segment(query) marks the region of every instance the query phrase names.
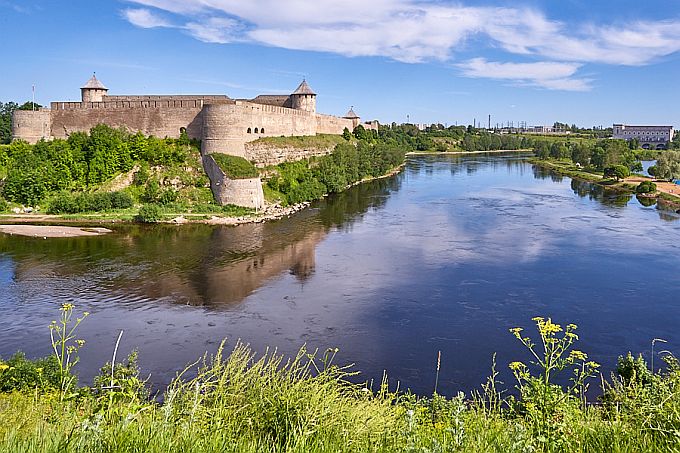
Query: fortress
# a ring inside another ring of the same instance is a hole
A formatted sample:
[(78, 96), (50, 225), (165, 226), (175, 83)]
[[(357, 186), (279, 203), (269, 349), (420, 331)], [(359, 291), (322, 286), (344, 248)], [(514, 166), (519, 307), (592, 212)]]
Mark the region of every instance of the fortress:
[[(184, 131), (192, 138), (201, 140), (201, 149), (205, 169), (212, 182), (213, 193), (219, 202), (259, 208), (264, 204), (259, 178), (255, 180), (233, 180), (225, 181), (210, 154), (223, 153), (251, 159), (246, 150), (245, 144), (266, 136), (301, 136), (321, 134), (342, 134), (345, 127), (351, 131), (361, 123), (360, 118), (351, 108), (344, 118), (316, 113), (316, 94), (304, 80), (291, 95), (260, 95), (252, 99), (232, 99), (225, 95), (108, 95), (108, 89), (94, 75), (81, 89), (81, 102), (52, 102), (49, 109), (44, 108), (37, 111), (15, 110), (12, 119), (12, 137), (34, 143), (42, 139), (67, 138), (72, 132), (87, 131), (101, 123), (114, 127), (124, 127), (133, 132), (140, 131), (147, 135), (176, 138)], [(377, 121), (362, 123), (366, 129), (378, 129)]]

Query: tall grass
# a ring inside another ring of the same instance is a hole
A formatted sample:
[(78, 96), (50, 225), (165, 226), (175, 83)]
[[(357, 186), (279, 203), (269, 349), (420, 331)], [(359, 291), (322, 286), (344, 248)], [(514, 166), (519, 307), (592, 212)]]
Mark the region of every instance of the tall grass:
[[(576, 365), (585, 354), (569, 352), (575, 328), (570, 326), (560, 337), (559, 325), (537, 317), (547, 356), (534, 347), (535, 362), (527, 362), (526, 369), (543, 366), (543, 373), (523, 374), (516, 399), (503, 397), (493, 376), (472, 398), (461, 393), (449, 398), (434, 393), (432, 398), (390, 391), (385, 378), (377, 388), (351, 382), (357, 379), (352, 368), (334, 364), (335, 350), (320, 352), (302, 348), (295, 357), (287, 359), (271, 350), (258, 357), (248, 346), (240, 343), (227, 355), (222, 344), (214, 356), (205, 356), (178, 375), (161, 397), (162, 403), (150, 400), (139, 377), (134, 357), (126, 363), (104, 366), (100, 385), (80, 388), (77, 398), (61, 399), (59, 389), (43, 387), (27, 391), (0, 394), (0, 452), (358, 452), (417, 452), (668, 452), (680, 450), (680, 369), (677, 360), (668, 355), (666, 371), (653, 373), (641, 358), (621, 357), (617, 374), (604, 382), (604, 395), (599, 404), (585, 404), (578, 394), (553, 385), (545, 375), (557, 373), (561, 365), (553, 359)], [(529, 338), (516, 329), (512, 330), (523, 340)], [(548, 387), (536, 387), (547, 381)], [(516, 364), (514, 370), (525, 370)]]

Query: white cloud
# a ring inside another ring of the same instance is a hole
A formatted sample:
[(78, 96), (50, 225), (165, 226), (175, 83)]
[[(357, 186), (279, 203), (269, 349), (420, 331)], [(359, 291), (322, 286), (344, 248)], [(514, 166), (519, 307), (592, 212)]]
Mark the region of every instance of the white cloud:
[(242, 27), (237, 21), (226, 18), (212, 17), (200, 22), (189, 22), (183, 27), (194, 37), (204, 42), (213, 43), (219, 43), (224, 44), (240, 40), (239, 36), (239, 32)]
[(133, 9), (129, 8), (122, 11), (123, 16), (132, 24), (138, 27), (143, 28), (168, 27), (173, 26), (168, 22), (148, 9)]
[(457, 65), (466, 77), (486, 78), (511, 81), (522, 84), (526, 84), (551, 89), (573, 91), (586, 91), (590, 89), (590, 81), (586, 79), (574, 78), (581, 64), (577, 63), (545, 62), (523, 63), (501, 62), (490, 62), (483, 58), (476, 58)]
[[(680, 19), (661, 22), (641, 21), (619, 25), (566, 23), (549, 19), (542, 12), (527, 8), (493, 7), (470, 7), (459, 4), (424, 0), (345, 0), (341, 3), (334, 0), (248, 0), (127, 0), (132, 3), (178, 15), (185, 25), (179, 26), (201, 41), (221, 43), (245, 41), (290, 49), (330, 52), (348, 56), (380, 56), (404, 62), (415, 63), (432, 60), (450, 61), (459, 50), (470, 51), (469, 41), (501, 49), (509, 53), (543, 58), (560, 62), (635, 65), (649, 64), (663, 57), (680, 51)], [(530, 77), (517, 78), (550, 89), (584, 90), (590, 86), (587, 80), (575, 77), (575, 69), (569, 76), (548, 78)], [(128, 9), (123, 14), (132, 23), (140, 27), (169, 26), (166, 22), (147, 9)], [(541, 63), (523, 69), (545, 70)]]

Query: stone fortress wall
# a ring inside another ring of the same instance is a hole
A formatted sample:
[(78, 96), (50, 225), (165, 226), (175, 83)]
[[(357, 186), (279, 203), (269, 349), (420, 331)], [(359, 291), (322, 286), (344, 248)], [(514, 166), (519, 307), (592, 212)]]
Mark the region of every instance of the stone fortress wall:
[[(139, 131), (146, 135), (177, 138), (183, 130), (192, 138), (201, 140), (203, 158), (213, 153), (223, 153), (243, 157), (261, 165), (262, 152), (250, 153), (246, 144), (263, 137), (282, 136), (304, 136), (320, 134), (341, 134), (345, 128), (353, 130), (361, 121), (352, 108), (344, 118), (316, 113), (316, 95), (304, 80), (290, 96), (262, 95), (250, 100), (234, 100), (225, 95), (108, 95), (108, 90), (94, 75), (81, 89), (81, 102), (52, 102), (49, 109), (41, 109), (37, 111), (15, 111), (12, 118), (12, 135), (14, 139), (21, 139), (34, 143), (41, 139), (66, 138), (74, 132), (85, 132), (99, 124), (106, 124), (112, 127), (123, 127), (134, 132)], [(216, 199), (226, 202), (253, 198), (252, 194), (242, 197), (236, 193), (234, 197), (225, 196), (224, 191), (232, 185), (221, 182), (221, 194), (215, 193)], [(378, 129), (378, 123), (374, 121), (362, 125), (367, 129)], [(261, 208), (263, 198), (258, 195), (252, 207)], [(297, 159), (297, 154), (290, 159), (284, 158), (280, 161)], [(271, 160), (270, 155), (263, 158)]]

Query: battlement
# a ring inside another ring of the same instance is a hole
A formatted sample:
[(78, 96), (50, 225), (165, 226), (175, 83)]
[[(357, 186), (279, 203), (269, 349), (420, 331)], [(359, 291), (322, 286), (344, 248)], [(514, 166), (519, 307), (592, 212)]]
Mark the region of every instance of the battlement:
[(108, 109), (144, 109), (149, 108), (154, 109), (163, 108), (167, 109), (176, 108), (201, 108), (208, 103), (235, 103), (227, 97), (221, 98), (190, 98), (182, 99), (180, 98), (152, 99), (145, 100), (140, 98), (134, 101), (134, 97), (121, 96), (120, 99), (110, 99), (113, 97), (105, 97), (103, 102), (52, 102), (50, 106), (53, 111), (66, 110)]

